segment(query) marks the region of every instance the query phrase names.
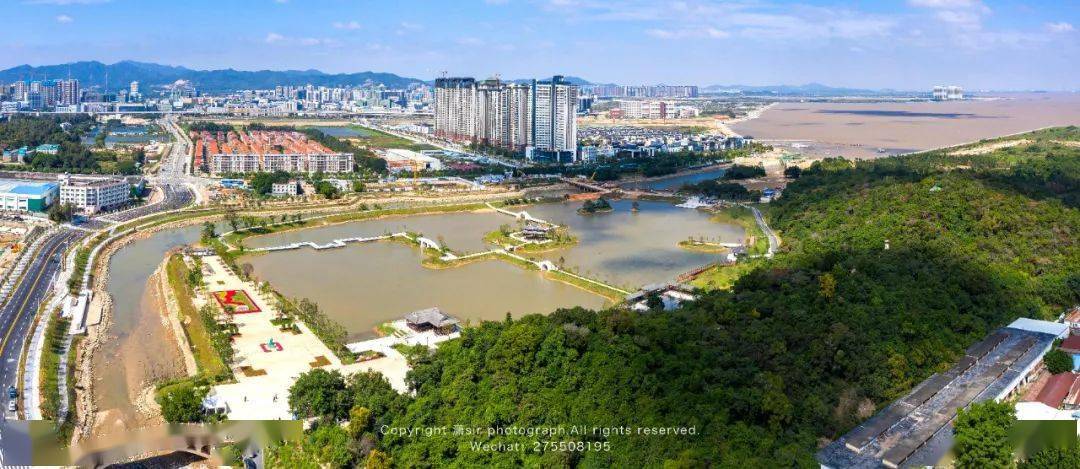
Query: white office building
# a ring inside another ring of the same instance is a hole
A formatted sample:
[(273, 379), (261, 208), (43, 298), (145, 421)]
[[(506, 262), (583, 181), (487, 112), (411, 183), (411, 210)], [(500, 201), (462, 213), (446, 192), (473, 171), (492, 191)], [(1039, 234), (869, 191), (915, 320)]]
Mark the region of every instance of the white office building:
[(117, 208), (129, 202), (131, 195), (131, 186), (128, 181), (121, 178), (64, 175), (59, 177), (61, 183), (60, 192), (60, 204), (72, 204), (77, 209), (87, 214), (92, 214)]
[(300, 194), (300, 183), (296, 180), (290, 180), (284, 183), (272, 183), (271, 190), (271, 194), (275, 196), (295, 196)]

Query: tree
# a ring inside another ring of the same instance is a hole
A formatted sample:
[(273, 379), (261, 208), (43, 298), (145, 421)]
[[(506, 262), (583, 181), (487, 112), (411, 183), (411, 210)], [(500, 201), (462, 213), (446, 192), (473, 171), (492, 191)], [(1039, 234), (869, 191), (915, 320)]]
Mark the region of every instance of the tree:
[(365, 191), (365, 186), (363, 182), (358, 180), (354, 181), (353, 180), (352, 187), (353, 191), (357, 193), (361, 193)]
[(198, 422), (203, 419), (202, 401), (208, 391), (197, 389), (191, 382), (185, 382), (167, 387), (155, 398), (161, 407), (162, 415), (166, 421), (174, 423)]
[(723, 177), (730, 180), (739, 179), (745, 179), (757, 177), (764, 177), (766, 174), (764, 167), (760, 166), (732, 165), (729, 169), (725, 171)]
[(318, 425), (308, 436), (305, 449), (309, 447), (319, 461), (327, 467), (336, 468), (346, 468), (353, 467), (354, 456), (349, 449), (349, 436), (346, 431), (335, 423), (329, 422)]
[(1043, 362), (1047, 369), (1052, 374), (1056, 374), (1071, 371), (1073, 367), (1073, 363), (1070, 355), (1059, 349), (1055, 348), (1044, 355)]
[(331, 372), (321, 369), (315, 369), (301, 375), (289, 389), (289, 403), (290, 409), (298, 418), (325, 417), (336, 419), (343, 419), (348, 417), (352, 404), (352, 394), (347, 391), (345, 381), (342, 375), (336, 370)]
[(959, 409), (954, 428), (954, 451), (956, 455), (956, 467), (961, 469), (992, 468), (1007, 468), (1013, 465), (1012, 445), (1009, 441), (1009, 432), (1015, 421), (1015, 412), (1011, 403), (991, 401), (974, 403), (967, 409)]
[(230, 226), (233, 232), (239, 230), (239, 224), (240, 224), (238, 216), (235, 210), (230, 208), (225, 210), (224, 216), (225, 220)]
[(355, 439), (360, 437), (364, 432), (368, 431), (371, 418), (371, 411), (365, 407), (358, 405), (354, 405), (349, 414), (349, 423), (347, 429), (350, 436)]
[(387, 454), (378, 450), (372, 450), (365, 463), (365, 469), (388, 469), (392, 467), (392, 458)]
[(186, 281), (189, 287), (194, 289), (203, 285), (203, 276), (202, 272), (200, 268), (196, 267), (188, 270)]
[(265, 195), (271, 193), (273, 183), (283, 183), (288, 181), (290, 176), (287, 172), (278, 170), (273, 172), (262, 172), (254, 174), (250, 179), (249, 186), (254, 194), (261, 195)]
[(799, 166), (789, 166), (784, 169), (784, 173), (785, 177), (792, 179), (796, 179), (800, 177), (802, 170)]
[(341, 192), (335, 184), (322, 180), (318, 180), (315, 184), (316, 193), (321, 195), (328, 199), (333, 200), (341, 197)]
[(60, 223), (72, 221), (75, 211), (75, 206), (69, 203), (55, 203), (49, 208), (47, 213), (49, 220)]
[(392, 388), (389, 382), (382, 374), (372, 371), (356, 372), (348, 379), (349, 389), (353, 396), (352, 401), (356, 406), (361, 406), (369, 411), (372, 426), (377, 428), (390, 423), (392, 417), (403, 410), (407, 399)]
[(205, 243), (212, 239), (217, 237), (216, 230), (216, 226), (211, 222), (208, 221), (203, 223), (202, 228), (202, 232), (201, 237), (203, 242)]
[(648, 309), (654, 311), (659, 311), (664, 309), (664, 303), (659, 294), (652, 294), (647, 296), (646, 301), (646, 305)]
[(820, 295), (825, 298), (831, 300), (835, 294), (837, 283), (834, 277), (831, 273), (824, 273), (819, 278), (819, 285)]
[(1065, 469), (1080, 468), (1080, 442), (1078, 442), (1072, 448), (1060, 448), (1056, 447), (1046, 448), (1030, 456), (1024, 461), (1017, 465), (1017, 469)]

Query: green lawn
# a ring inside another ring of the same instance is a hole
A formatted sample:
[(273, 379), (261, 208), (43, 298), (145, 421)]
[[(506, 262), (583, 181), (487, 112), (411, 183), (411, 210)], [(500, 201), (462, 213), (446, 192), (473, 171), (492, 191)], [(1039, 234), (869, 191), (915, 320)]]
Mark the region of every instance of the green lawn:
[[(768, 248), (768, 239), (757, 224), (752, 211), (748, 208), (740, 206), (731, 206), (717, 211), (713, 213), (712, 221), (723, 223), (739, 225), (744, 228), (746, 235), (744, 242), (747, 246), (748, 254), (763, 254), (767, 252)], [(749, 242), (751, 237), (753, 237), (753, 243)]]
[(208, 332), (205, 327), (201, 318), (192, 301), (192, 293), (186, 282), (188, 269), (180, 255), (172, 255), (168, 261), (167, 267), (168, 283), (176, 296), (181, 312), (181, 321), (194, 355), (199, 371), (207, 376), (213, 377), (228, 374), (228, 369), (213, 346)]
[(40, 380), (43, 397), (41, 408), (43, 418), (54, 421), (58, 416), (59, 406), (59, 395), (58, 382), (59, 360), (63, 349), (64, 341), (71, 320), (59, 316), (58, 311), (50, 314), (54, 315), (48, 325), (46, 330), (45, 347), (40, 368)]
[(692, 286), (706, 290), (718, 290), (729, 289), (734, 283), (738, 279), (746, 273), (761, 265), (764, 261), (761, 259), (746, 259), (732, 265), (719, 265), (711, 268), (703, 272), (690, 282)]
[(377, 130), (357, 125), (350, 125), (349, 128), (360, 132), (361, 136), (355, 138), (363, 145), (369, 148), (386, 149), (406, 149), (415, 151), (439, 149), (431, 145), (418, 143)]

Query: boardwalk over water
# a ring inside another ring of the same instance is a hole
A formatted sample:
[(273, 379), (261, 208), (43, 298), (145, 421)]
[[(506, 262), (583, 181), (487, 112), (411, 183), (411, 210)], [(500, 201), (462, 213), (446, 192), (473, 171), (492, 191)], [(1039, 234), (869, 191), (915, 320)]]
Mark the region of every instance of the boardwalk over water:
[(411, 239), (406, 233), (401, 232), (388, 235), (368, 237), (355, 237), (336, 239), (324, 244), (318, 244), (313, 242), (305, 241), (276, 246), (246, 249), (247, 252), (270, 252), (299, 249), (305, 247), (309, 247), (316, 250), (321, 250), (345, 247), (348, 243), (362, 243), (389, 239), (393, 237), (407, 237)]

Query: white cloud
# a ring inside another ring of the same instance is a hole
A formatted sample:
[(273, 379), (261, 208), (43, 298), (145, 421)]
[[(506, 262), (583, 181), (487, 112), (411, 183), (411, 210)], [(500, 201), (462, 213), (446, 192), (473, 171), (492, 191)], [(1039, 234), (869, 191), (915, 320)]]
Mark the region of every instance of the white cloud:
[(954, 10), (943, 10), (936, 13), (934, 17), (943, 22), (964, 29), (979, 29), (982, 25), (982, 16), (978, 13), (972, 11)]
[(423, 25), (416, 23), (405, 22), (401, 22), (398, 29), (395, 31), (397, 35), (405, 35), (414, 32), (420, 31), (424, 29)]
[(676, 33), (672, 31), (661, 29), (657, 29), (653, 28), (645, 31), (646, 34), (652, 37), (662, 39), (671, 39), (677, 37)]
[(706, 28), (705, 33), (708, 37), (715, 38), (725, 38), (730, 36), (730, 34), (724, 31), (713, 28)]
[(910, 6), (927, 9), (934, 11), (933, 18), (947, 25), (955, 30), (970, 32), (980, 30), (983, 26), (983, 18), (991, 13), (991, 9), (979, 0), (907, 0)]
[(268, 44), (272, 44), (290, 46), (304, 46), (308, 47), (315, 46), (321, 46), (336, 47), (341, 45), (341, 42), (334, 39), (326, 38), (302, 37), (293, 37), (287, 36), (277, 33), (272, 32), (265, 35), (264, 42)]
[(340, 21), (332, 23), (332, 25), (335, 29), (350, 30), (356, 30), (362, 27), (360, 23), (354, 20), (352, 21), (344, 22), (340, 22)]
[(480, 46), (485, 44), (484, 40), (474, 37), (461, 37), (463, 38), (458, 38), (456, 42), (461, 45), (470, 46)]
[(71, 23), (75, 20), (71, 16), (63, 14), (56, 16), (55, 19), (58, 23), (66, 24), (67, 23)]
[(1069, 23), (1065, 22), (1052, 22), (1045, 25), (1046, 30), (1055, 33), (1065, 33), (1074, 31), (1075, 29), (1073, 25)]
[(651, 37), (659, 39), (677, 39), (700, 38), (722, 39), (731, 36), (727, 32), (714, 28), (709, 27), (707, 28), (681, 29), (672, 30), (668, 29), (653, 28), (645, 30), (645, 34)]

